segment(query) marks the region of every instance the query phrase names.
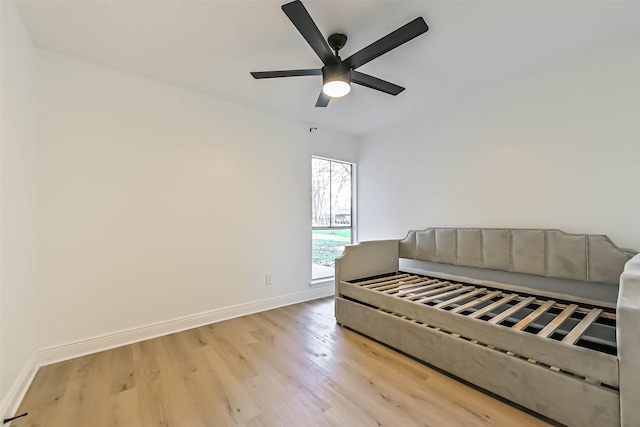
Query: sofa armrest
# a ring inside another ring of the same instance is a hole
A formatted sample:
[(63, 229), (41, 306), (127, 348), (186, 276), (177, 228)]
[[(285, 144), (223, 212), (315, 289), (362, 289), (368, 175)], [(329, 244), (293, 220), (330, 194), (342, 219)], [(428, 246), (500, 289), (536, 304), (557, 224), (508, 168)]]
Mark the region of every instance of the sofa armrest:
[(621, 423), (622, 427), (640, 426), (640, 285), (640, 253), (626, 263), (625, 267), (620, 280), (620, 286), (617, 304), (617, 338), (619, 369)]
[(368, 241), (346, 246), (342, 255), (336, 259), (335, 270), (336, 296), (339, 296), (339, 282), (388, 273), (397, 272), (399, 267), (399, 240), (380, 240), (378, 241)]

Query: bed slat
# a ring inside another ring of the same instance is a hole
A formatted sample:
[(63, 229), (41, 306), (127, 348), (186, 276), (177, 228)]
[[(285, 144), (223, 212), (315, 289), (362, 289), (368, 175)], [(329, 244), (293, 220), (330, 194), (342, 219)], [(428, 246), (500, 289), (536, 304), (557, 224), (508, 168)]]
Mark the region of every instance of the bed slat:
[(425, 303), (445, 297), (458, 294), (473, 289), (475, 289), (471, 286), (463, 286), (465, 287), (460, 287), (457, 289), (442, 293), (423, 298), (418, 299), (418, 302), (423, 303)]
[(520, 321), (516, 325), (512, 326), (512, 329), (519, 330), (526, 328), (530, 323), (534, 321), (543, 314), (554, 305), (556, 301), (550, 300), (543, 304), (536, 310), (531, 313)]
[(470, 308), (480, 304), (497, 296), (501, 294), (501, 291), (493, 291), (482, 297), (475, 300), (469, 302), (453, 309), (449, 312), (456, 313), (460, 313)]
[(365, 288), (369, 288), (378, 284), (383, 284), (387, 282), (395, 282), (400, 281), (411, 276), (408, 274), (402, 274), (394, 276), (387, 276), (368, 280), (356, 283), (357, 285)]
[(477, 310), (469, 315), (468, 317), (474, 318), (478, 318), (492, 310), (493, 310), (511, 301), (519, 296), (518, 294), (510, 294), (512, 295), (507, 295), (497, 301), (482, 308)]
[(512, 315), (516, 313), (530, 304), (535, 301), (535, 297), (529, 297), (524, 300), (520, 302), (512, 307), (498, 314), (488, 321), (490, 323), (497, 324)]
[(578, 341), (580, 337), (599, 316), (603, 310), (595, 308), (581, 320), (565, 337), (561, 342), (569, 344), (574, 344)]
[(445, 307), (468, 298), (484, 292), (486, 291), (486, 288), (481, 288), (475, 290), (453, 298), (442, 302), (435, 305), (432, 307), (439, 308)]
[(578, 307), (577, 305), (571, 304), (566, 308), (557, 316), (548, 323), (538, 334), (539, 336), (546, 337), (550, 336), (567, 318), (569, 318)]
[(394, 281), (387, 283), (380, 283), (363, 286), (376, 291), (381, 291), (392, 288), (396, 290), (398, 286), (405, 284), (409, 284), (418, 283), (422, 281), (422, 279), (417, 277), (408, 280), (402, 279), (398, 281)]
[[(399, 291), (399, 292), (393, 295), (397, 296), (401, 296), (410, 293), (434, 288), (442, 285), (442, 282), (441, 282), (437, 280), (432, 280), (430, 281), (413, 284), (412, 286), (416, 286), (418, 287), (409, 288), (405, 288)], [(423, 285), (423, 283), (427, 283), (430, 285)], [(437, 282), (434, 284), (429, 284), (433, 282)]]
[[(430, 290), (411, 295), (407, 294), (403, 295), (404, 299), (413, 301), (425, 296), (441, 293), (452, 289), (456, 289), (462, 287), (462, 285), (454, 284), (449, 284), (449, 285), (435, 289)], [(443, 282), (442, 284), (449, 283), (447, 282)]]

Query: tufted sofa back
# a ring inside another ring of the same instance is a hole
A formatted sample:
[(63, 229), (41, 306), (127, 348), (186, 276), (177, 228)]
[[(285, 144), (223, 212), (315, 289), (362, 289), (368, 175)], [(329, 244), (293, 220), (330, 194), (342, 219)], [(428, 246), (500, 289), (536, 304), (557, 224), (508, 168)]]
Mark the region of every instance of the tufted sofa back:
[(400, 257), (439, 263), (458, 265), (568, 279), (617, 285), (626, 262), (634, 256), (635, 252), (619, 249), (606, 235), (590, 235), (570, 234), (551, 229), (502, 229), (468, 228), (429, 228), (422, 231), (411, 231), (399, 244)]

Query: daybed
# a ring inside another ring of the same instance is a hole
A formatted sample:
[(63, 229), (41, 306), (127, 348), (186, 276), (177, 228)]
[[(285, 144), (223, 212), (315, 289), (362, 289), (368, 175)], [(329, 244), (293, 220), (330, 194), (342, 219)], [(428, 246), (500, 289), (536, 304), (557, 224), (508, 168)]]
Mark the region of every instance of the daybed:
[(640, 426), (640, 254), (616, 247), (606, 236), (568, 234), (558, 230), (432, 228), (422, 231), (412, 231), (402, 240), (370, 241), (348, 246), (336, 262), (336, 316), (337, 322), (549, 418), (570, 426)]

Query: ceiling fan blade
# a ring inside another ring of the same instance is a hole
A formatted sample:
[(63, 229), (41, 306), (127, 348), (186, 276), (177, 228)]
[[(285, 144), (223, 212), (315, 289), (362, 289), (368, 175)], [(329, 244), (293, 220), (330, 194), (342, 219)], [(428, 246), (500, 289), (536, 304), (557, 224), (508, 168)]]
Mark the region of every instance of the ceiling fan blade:
[(405, 88), (394, 84), (384, 80), (356, 71), (351, 71), (351, 82), (355, 83), (390, 94), (395, 96), (405, 90)]
[(428, 31), (428, 26), (422, 17), (419, 17), (357, 52), (345, 60), (351, 69), (355, 69), (382, 55), (399, 46)]
[(322, 61), (325, 64), (336, 62), (335, 57), (328, 44), (304, 6), (300, 1), (296, 0), (281, 7), (284, 13), (288, 16), (291, 21)]
[(331, 98), (328, 96), (322, 91), (321, 91), (319, 96), (315, 105), (315, 107), (327, 107), (328, 104)]
[(273, 71), (269, 71), (251, 72), (250, 74), (256, 79), (276, 78), (285, 77), (305, 76), (318, 75), (322, 75), (322, 69), (302, 69), (300, 70), (293, 70)]

